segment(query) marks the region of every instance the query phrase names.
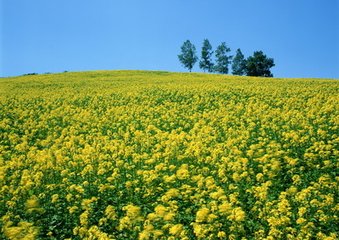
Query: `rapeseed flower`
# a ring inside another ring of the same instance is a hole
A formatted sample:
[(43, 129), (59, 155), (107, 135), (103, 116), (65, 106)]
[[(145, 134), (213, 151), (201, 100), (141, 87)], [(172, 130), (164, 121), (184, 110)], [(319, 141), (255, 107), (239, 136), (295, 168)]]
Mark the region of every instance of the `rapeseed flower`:
[(116, 213), (116, 212), (113, 206), (110, 205), (106, 207), (105, 212), (106, 217), (111, 220), (115, 220), (117, 218)]
[(167, 208), (162, 205), (157, 205), (154, 210), (156, 211), (154, 212), (158, 215), (156, 216), (163, 217), (164, 217), (167, 212)]
[(103, 71), (104, 72), (69, 73), (54, 75), (40, 75), (0, 79), (0, 202), (4, 207), (0, 209), (2, 225), (0, 238), (13, 239), (64, 238), (68, 236), (84, 239), (248, 239), (338, 239), (336, 199), (339, 177), (335, 177), (338, 155), (338, 82), (330, 80), (288, 79), (282, 80), (199, 74), (189, 76), (185, 74), (135, 71)]
[(207, 220), (210, 210), (207, 208), (202, 208), (198, 210), (196, 214), (196, 222), (200, 223), (201, 222), (205, 222)]
[(226, 217), (230, 220), (233, 220), (237, 222), (245, 221), (244, 220), (246, 215), (244, 211), (239, 207), (237, 207), (233, 209), (230, 216)]
[(181, 165), (179, 169), (178, 169), (176, 173), (176, 177), (181, 180), (188, 178), (189, 178), (189, 174), (188, 165), (186, 164), (182, 164), (184, 165)]
[(32, 224), (33, 223), (26, 222), (22, 221), (24, 222), (19, 222), (17, 226), (15, 226), (5, 227), (3, 231), (4, 231), (4, 235), (9, 239), (12, 240), (21, 240), (19, 239), (26, 240), (35, 240), (39, 233), (39, 229)]
[(141, 210), (139, 206), (136, 206), (132, 204), (130, 204), (122, 208), (126, 211), (127, 218), (128, 217), (130, 218), (133, 219), (137, 218), (140, 214), (140, 210)]
[(169, 233), (172, 235), (178, 236), (182, 233), (183, 229), (183, 225), (181, 224), (175, 224), (177, 225), (173, 225), (169, 230)]

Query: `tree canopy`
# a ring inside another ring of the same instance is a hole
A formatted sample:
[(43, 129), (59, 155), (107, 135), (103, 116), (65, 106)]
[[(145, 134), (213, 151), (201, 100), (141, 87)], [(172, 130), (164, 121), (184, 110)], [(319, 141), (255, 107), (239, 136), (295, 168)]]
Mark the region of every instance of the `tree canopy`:
[(181, 54), (178, 55), (179, 60), (185, 68), (186, 68), (191, 72), (192, 69), (195, 63), (197, 62), (198, 58), (196, 54), (196, 49), (194, 45), (188, 40), (186, 40), (183, 44), (181, 48)]
[(232, 66), (232, 74), (235, 75), (245, 75), (246, 73), (246, 60), (241, 50), (241, 49), (238, 48), (236, 51), (236, 54), (233, 59)]
[(201, 59), (199, 63), (199, 67), (205, 71), (212, 72), (213, 72), (213, 68), (214, 66), (212, 58), (213, 53), (211, 44), (210, 43), (208, 39), (205, 39), (203, 42), (203, 44), (201, 54)]
[[(208, 39), (204, 39), (201, 51), (201, 57), (199, 63), (199, 67), (204, 71), (221, 73), (222, 74), (228, 74), (229, 70), (229, 64), (231, 64), (232, 70), (232, 74), (235, 75), (260, 76), (265, 77), (274, 77), (270, 70), (271, 68), (275, 66), (273, 58), (269, 58), (261, 51), (255, 51), (252, 56), (250, 56), (246, 59), (240, 48), (237, 49), (234, 57), (228, 54), (232, 51), (231, 50), (224, 41), (217, 48), (215, 52), (213, 52), (212, 47)], [(181, 47), (181, 52), (178, 56), (179, 60), (183, 66), (191, 72), (193, 67), (198, 60), (196, 53), (196, 49), (194, 45), (188, 40), (186, 40)], [(215, 64), (213, 61), (213, 54), (215, 58)]]
[(248, 57), (247, 61), (246, 62), (246, 71), (248, 76), (258, 76), (269, 77), (273, 77), (273, 75), (270, 70), (273, 66), (275, 66), (273, 58), (269, 58), (261, 51), (255, 51), (253, 55), (253, 56)]
[(231, 62), (232, 56), (230, 56), (227, 54), (231, 51), (229, 47), (228, 48), (225, 42), (222, 42), (217, 48), (215, 52), (216, 62), (216, 66), (215, 64), (214, 70), (219, 73), (226, 74), (228, 73), (228, 66)]

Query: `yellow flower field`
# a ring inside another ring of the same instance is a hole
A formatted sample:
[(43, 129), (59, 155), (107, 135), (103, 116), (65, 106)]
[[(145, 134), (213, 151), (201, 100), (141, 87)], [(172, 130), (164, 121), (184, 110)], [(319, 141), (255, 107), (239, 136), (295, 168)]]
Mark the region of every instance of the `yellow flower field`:
[(202, 74), (132, 71), (99, 71), (92, 72), (39, 75), (0, 79), (0, 239), (278, 239), (338, 239), (338, 224), (339, 92), (339, 81), (310, 79), (269, 79)]

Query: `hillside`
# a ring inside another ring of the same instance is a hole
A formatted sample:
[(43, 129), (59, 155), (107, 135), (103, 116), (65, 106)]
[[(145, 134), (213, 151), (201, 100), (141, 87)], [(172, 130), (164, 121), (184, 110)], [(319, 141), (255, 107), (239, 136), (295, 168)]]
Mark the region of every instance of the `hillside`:
[(24, 76), (0, 79), (0, 214), (0, 239), (68, 239), (242, 239), (338, 239), (338, 212), (339, 104), (339, 81), (319, 79), (285, 79), (242, 77), (197, 73), (182, 73), (139, 71), (94, 71), (86, 72)]

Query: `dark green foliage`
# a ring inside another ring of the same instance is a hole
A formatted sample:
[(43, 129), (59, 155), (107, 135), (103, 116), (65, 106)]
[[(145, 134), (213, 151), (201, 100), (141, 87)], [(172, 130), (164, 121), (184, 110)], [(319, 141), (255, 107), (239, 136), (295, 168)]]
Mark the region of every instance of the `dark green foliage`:
[(32, 73), (23, 74), (23, 76), (29, 76), (33, 75), (37, 75), (39, 74), (34, 72)]
[(186, 40), (183, 44), (181, 48), (181, 54), (178, 55), (179, 60), (185, 68), (186, 68), (191, 72), (192, 69), (195, 63), (197, 62), (198, 58), (196, 55), (196, 49), (194, 45), (188, 40)]
[(214, 70), (219, 73), (226, 74), (228, 73), (228, 66), (231, 62), (232, 56), (228, 56), (228, 53), (231, 51), (229, 47), (228, 48), (225, 42), (224, 42), (220, 44), (215, 52), (216, 62), (214, 69)]
[(205, 73), (206, 69), (208, 72), (213, 72), (213, 67), (214, 65), (212, 61), (212, 56), (213, 54), (212, 47), (208, 39), (205, 39), (203, 43), (201, 54), (201, 59), (199, 63), (199, 67), (204, 70)]
[(247, 76), (258, 76), (269, 77), (273, 77), (273, 75), (270, 70), (273, 66), (275, 66), (273, 58), (267, 58), (267, 56), (261, 51), (255, 51), (253, 55), (253, 56), (248, 57), (246, 66)]
[(238, 48), (236, 52), (236, 54), (234, 58), (233, 57), (232, 70), (232, 74), (235, 75), (239, 75), (241, 76), (246, 74), (246, 59), (245, 59), (243, 54), (239, 48)]

